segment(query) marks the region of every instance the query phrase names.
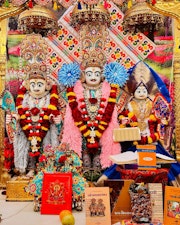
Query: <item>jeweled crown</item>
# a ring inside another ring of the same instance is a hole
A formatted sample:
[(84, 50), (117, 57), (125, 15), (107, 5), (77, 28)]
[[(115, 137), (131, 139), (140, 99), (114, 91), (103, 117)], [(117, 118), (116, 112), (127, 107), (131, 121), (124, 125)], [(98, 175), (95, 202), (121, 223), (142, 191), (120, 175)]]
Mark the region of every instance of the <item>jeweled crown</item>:
[(103, 67), (106, 62), (106, 58), (102, 51), (92, 50), (85, 52), (84, 53), (82, 57), (82, 63), (81, 65), (82, 69), (86, 69), (88, 67), (99, 67), (103, 68)]
[(45, 63), (46, 59), (47, 52), (48, 50), (48, 46), (43, 37), (39, 34), (34, 34), (34, 33), (30, 35), (25, 36), (27, 37), (25, 38), (24, 38), (20, 46), (21, 52), (21, 57), (26, 61), (25, 70), (29, 78), (40, 78), (45, 79), (46, 77), (47, 67)]

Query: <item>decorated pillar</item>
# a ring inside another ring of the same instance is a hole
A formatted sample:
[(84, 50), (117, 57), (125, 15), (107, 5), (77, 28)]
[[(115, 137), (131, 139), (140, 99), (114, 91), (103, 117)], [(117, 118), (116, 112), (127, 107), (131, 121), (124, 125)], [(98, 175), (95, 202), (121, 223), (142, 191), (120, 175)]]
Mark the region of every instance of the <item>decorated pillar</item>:
[(166, 1), (161, 0), (157, 1), (153, 1), (149, 3), (149, 7), (155, 11), (164, 15), (164, 16), (168, 16), (174, 18), (174, 38), (175, 43), (174, 46), (174, 58), (173, 67), (175, 91), (174, 103), (175, 119), (175, 132), (176, 142), (175, 151), (177, 160), (180, 161), (180, 99), (180, 49), (180, 13), (179, 15), (180, 9), (180, 2), (174, 1)]
[[(19, 7), (15, 7), (10, 4), (9, 5), (0, 7), (0, 98), (5, 88), (5, 84), (6, 66), (6, 46), (7, 36), (8, 18), (10, 17), (20, 13), (25, 9), (25, 5), (23, 5)], [(4, 170), (4, 140), (5, 130), (4, 113), (4, 109), (3, 111), (1, 107), (0, 110), (0, 116), (1, 120), (0, 125), (0, 187), (5, 187), (7, 179), (9, 179), (9, 176), (6, 170)]]
[[(7, 23), (7, 19), (0, 21), (0, 28), (1, 26), (0, 35), (0, 98), (2, 95), (4, 90), (5, 84), (6, 65), (6, 45)], [(6, 178), (4, 168), (3, 170), (4, 157), (4, 153), (3, 155), (4, 149), (4, 133), (5, 127), (3, 117), (4, 119), (4, 111), (1, 107), (0, 109), (0, 116), (1, 120), (0, 127), (0, 185), (3, 186), (4, 186)]]

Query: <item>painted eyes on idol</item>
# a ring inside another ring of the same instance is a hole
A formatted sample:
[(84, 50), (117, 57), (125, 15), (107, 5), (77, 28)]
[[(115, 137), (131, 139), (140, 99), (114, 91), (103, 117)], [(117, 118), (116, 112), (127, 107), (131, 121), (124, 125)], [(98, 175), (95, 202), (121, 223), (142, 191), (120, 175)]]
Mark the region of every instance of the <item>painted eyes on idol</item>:
[(146, 96), (147, 92), (147, 89), (143, 87), (144, 88), (138, 87), (140, 88), (137, 88), (135, 92), (138, 94), (145, 94)]
[(88, 71), (84, 73), (86, 74), (85, 75), (89, 77), (93, 76), (93, 73), (96, 77), (100, 77), (101, 76), (101, 72), (99, 71), (91, 72), (93, 71)]
[(37, 87), (40, 88), (44, 86), (44, 83), (40, 82), (34, 83), (36, 82), (32, 82), (31, 84), (30, 82), (30, 86), (33, 88)]

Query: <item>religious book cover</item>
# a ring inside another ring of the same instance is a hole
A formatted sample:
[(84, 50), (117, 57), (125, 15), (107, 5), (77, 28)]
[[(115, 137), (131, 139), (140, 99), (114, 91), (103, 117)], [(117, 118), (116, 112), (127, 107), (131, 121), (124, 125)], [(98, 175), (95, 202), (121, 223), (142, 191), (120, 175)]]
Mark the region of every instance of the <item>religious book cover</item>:
[(57, 215), (63, 210), (72, 210), (72, 173), (44, 173), (44, 176), (42, 188), (42, 197), (41, 214), (52, 214)]
[(162, 183), (148, 183), (148, 188), (150, 195), (151, 206), (152, 214), (151, 219), (151, 223), (156, 224), (163, 224), (163, 190)]
[(85, 209), (86, 221), (86, 225), (91, 225), (95, 224), (102, 225), (111, 225), (111, 217), (110, 202), (110, 198), (109, 187), (87, 187), (85, 190)]
[(109, 179), (104, 181), (104, 186), (108, 186), (109, 187), (110, 195), (111, 214), (111, 218), (112, 224), (122, 221), (126, 219), (131, 219), (132, 215), (131, 210), (131, 206), (129, 190), (130, 185), (135, 181), (131, 180), (113, 179)]
[(165, 188), (164, 206), (164, 225), (180, 225), (180, 189), (179, 187), (167, 186)]

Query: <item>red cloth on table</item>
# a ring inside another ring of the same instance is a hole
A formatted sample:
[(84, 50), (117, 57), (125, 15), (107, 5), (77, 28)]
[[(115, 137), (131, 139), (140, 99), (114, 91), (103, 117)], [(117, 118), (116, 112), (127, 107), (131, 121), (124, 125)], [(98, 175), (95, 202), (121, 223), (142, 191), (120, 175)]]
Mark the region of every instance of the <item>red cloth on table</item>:
[(135, 183), (142, 183), (140, 182), (149, 183), (162, 183), (163, 189), (168, 183), (168, 169), (164, 169), (148, 170), (129, 169), (122, 169), (122, 167), (118, 166), (117, 165), (116, 169), (119, 173), (120, 172), (121, 179), (130, 179), (134, 180)]

